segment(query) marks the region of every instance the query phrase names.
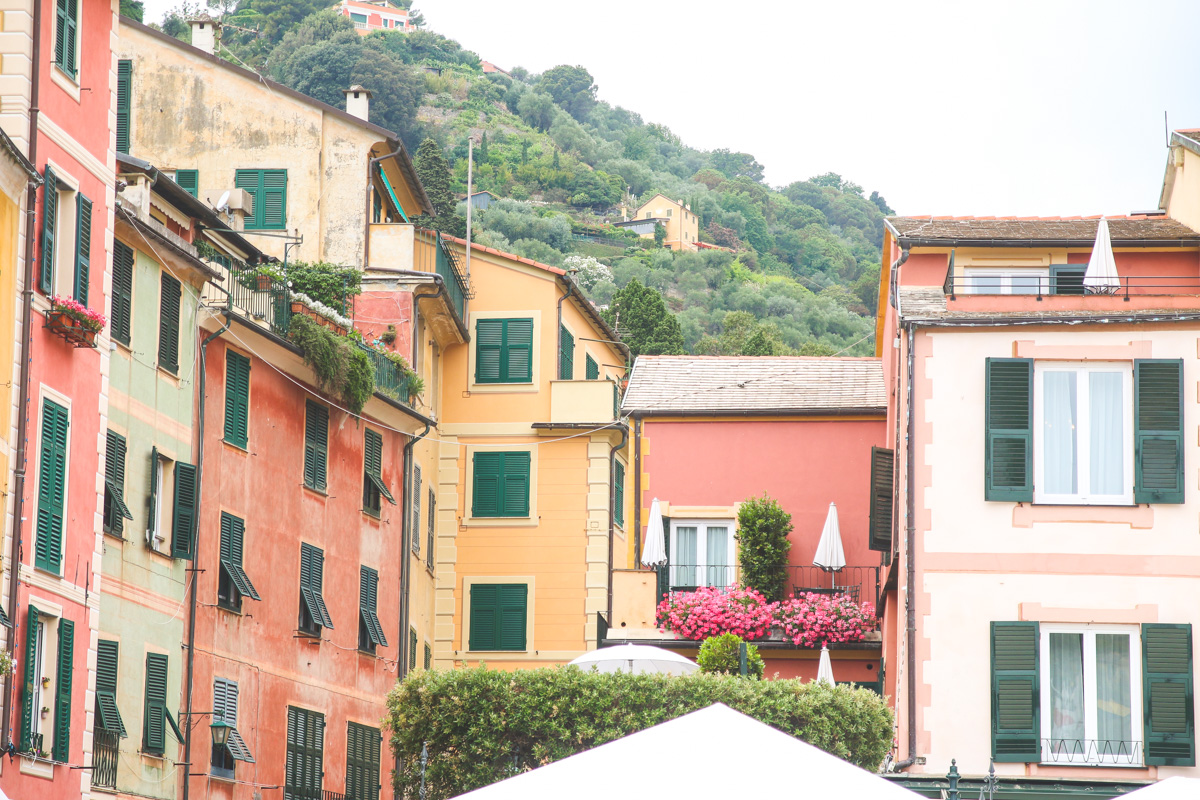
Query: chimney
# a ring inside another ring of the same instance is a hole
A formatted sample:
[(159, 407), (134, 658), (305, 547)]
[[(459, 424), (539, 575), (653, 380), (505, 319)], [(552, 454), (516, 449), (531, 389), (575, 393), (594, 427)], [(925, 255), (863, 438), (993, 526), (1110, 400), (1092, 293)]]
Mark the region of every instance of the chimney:
[(189, 19), (187, 21), (191, 29), (191, 45), (210, 55), (215, 53), (217, 37), (217, 33), (220, 23), (206, 15)]
[(346, 98), (346, 113), (368, 122), (370, 100), (372, 96), (372, 92), (357, 84), (343, 91)]

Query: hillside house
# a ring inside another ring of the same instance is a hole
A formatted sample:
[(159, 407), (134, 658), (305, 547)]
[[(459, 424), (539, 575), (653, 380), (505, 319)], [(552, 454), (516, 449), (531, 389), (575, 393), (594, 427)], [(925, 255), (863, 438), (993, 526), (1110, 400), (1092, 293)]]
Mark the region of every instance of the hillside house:
[(630, 221), (615, 224), (619, 227), (635, 230), (643, 238), (652, 238), (654, 234), (653, 223), (647, 228), (647, 222), (662, 224), (666, 230), (664, 246), (677, 251), (696, 251), (699, 238), (699, 220), (697, 215), (690, 209), (690, 205), (672, 199), (660, 193), (645, 202), (634, 211)]
[(394, 6), (385, 0), (341, 0), (339, 11), (341, 15), (350, 18), (359, 34), (365, 36), (377, 30), (389, 31), (410, 32), (416, 29), (409, 21), (408, 10)]

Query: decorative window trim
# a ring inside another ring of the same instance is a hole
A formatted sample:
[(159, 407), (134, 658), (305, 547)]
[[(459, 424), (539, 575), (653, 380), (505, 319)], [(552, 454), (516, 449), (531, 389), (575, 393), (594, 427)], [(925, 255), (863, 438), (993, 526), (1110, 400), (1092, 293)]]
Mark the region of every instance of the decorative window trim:
[[(463, 493), (465, 500), (462, 524), (468, 527), (535, 527), (539, 524), (537, 499), (538, 493), (538, 475), (539, 447), (535, 444), (507, 444), (502, 446), (482, 447), (475, 445), (468, 445), (466, 449), (466, 485)], [(513, 517), (473, 517), (474, 485), (474, 455), (478, 452), (509, 452), (528, 451), (530, 455), (529, 480), (529, 507), (527, 516)]]
[[(535, 596), (535, 576), (484, 576), (463, 578), (463, 587), (461, 617), (462, 621), (461, 652), (473, 659), (484, 653), (513, 654), (532, 653), (537, 649), (534, 636), (535, 630), (534, 620), (536, 616)], [(470, 624), (471, 588), (478, 584), (523, 584), (527, 585), (526, 610), (526, 646), (524, 650), (470, 650)]]
[(530, 382), (508, 383), (481, 383), (476, 381), (477, 348), (473, 340), (468, 349), (468, 391), (472, 393), (536, 393), (540, 391), (543, 329), (542, 324), (542, 314), (540, 310), (513, 310), (509, 311), (472, 311), (473, 325), (480, 320), (497, 319), (532, 319), (533, 325), (531, 356), (531, 378)]

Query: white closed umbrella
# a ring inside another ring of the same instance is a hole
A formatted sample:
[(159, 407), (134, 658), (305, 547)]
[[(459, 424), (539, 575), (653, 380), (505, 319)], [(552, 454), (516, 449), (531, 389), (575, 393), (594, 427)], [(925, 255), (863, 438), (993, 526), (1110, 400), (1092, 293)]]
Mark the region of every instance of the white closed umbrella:
[(660, 566), (667, 563), (664, 526), (658, 498), (654, 498), (652, 502), (641, 557), (641, 563), (646, 566)]
[(1138, 800), (1193, 800), (1200, 797), (1200, 778), (1192, 778), (1180, 776), (1173, 776), (1146, 787), (1142, 788), (1121, 796), (1122, 800), (1126, 798), (1134, 798)]
[(815, 680), (819, 682), (823, 681), (832, 686), (836, 685), (833, 673), (830, 654), (826, 645), (823, 642), (819, 663), (817, 676)]
[(684, 656), (667, 649), (645, 645), (626, 644), (602, 648), (588, 652), (569, 662), (586, 670), (593, 668), (600, 672), (657, 673), (679, 675), (690, 673), (699, 669), (697, 664)]
[(1098, 222), (1096, 238), (1088, 265), (1084, 275), (1083, 282), (1086, 292), (1094, 294), (1115, 294), (1121, 286), (1116, 268), (1107, 220), (1103, 218)]
[(840, 534), (836, 504), (831, 502), (824, 526), (813, 561), (814, 565), (826, 571), (833, 572), (839, 571), (846, 566), (844, 552)]

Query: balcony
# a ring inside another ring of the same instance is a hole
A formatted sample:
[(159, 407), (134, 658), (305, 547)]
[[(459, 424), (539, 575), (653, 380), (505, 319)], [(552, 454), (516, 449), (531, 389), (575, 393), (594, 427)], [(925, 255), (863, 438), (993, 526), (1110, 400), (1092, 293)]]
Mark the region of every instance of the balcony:
[[(833, 574), (818, 567), (791, 565), (786, 567), (785, 595), (812, 593), (828, 595), (848, 595), (855, 603), (870, 602), (877, 608), (880, 590), (880, 566), (847, 566)], [(675, 592), (693, 591), (700, 587), (728, 588), (740, 584), (740, 569), (739, 565), (689, 564), (672, 564), (657, 567), (658, 597)]]
[[(1200, 310), (1200, 276), (1196, 275), (1194, 267), (1171, 274), (1166, 269), (1154, 274), (1134, 273), (1119, 275), (1115, 286), (1106, 292), (1087, 291), (1083, 284), (1083, 264), (1077, 264), (1070, 270), (1058, 270), (1056, 264), (1041, 270), (1017, 269), (987, 269), (973, 274), (952, 268), (948, 273), (935, 304), (937, 313), (993, 313), (1005, 315), (1088, 314), (1128, 313), (1146, 310)], [(928, 291), (938, 294), (936, 288), (928, 287), (924, 297), (909, 305), (924, 311), (935, 310), (928, 304)], [(904, 287), (903, 294), (913, 292), (918, 287)]]
[(617, 387), (615, 382), (606, 380), (557, 380), (550, 383), (551, 393), (551, 403), (550, 420), (552, 424), (568, 425), (573, 424), (603, 424), (613, 422), (617, 417)]
[(414, 271), (414, 247), (416, 227), (410, 223), (372, 223), (369, 227), (371, 269)]
[(372, 348), (359, 344), (359, 348), (366, 353), (374, 366), (375, 376), (375, 390), (391, 397), (406, 405), (410, 405), (411, 385), (411, 373), (403, 369), (400, 365), (389, 359), (382, 353)]

